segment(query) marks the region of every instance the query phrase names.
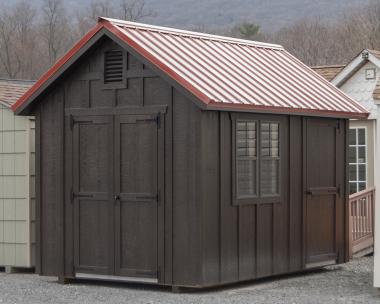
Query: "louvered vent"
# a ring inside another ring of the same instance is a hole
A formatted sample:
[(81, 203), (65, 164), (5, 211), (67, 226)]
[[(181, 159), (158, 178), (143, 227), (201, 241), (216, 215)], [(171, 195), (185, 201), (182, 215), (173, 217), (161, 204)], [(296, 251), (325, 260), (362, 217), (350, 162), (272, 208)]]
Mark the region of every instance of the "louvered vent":
[(113, 51), (109, 51), (105, 52), (104, 61), (104, 83), (106, 84), (115, 83), (119, 83), (123, 81), (123, 64), (124, 60), (123, 51), (115, 50), (111, 50)]

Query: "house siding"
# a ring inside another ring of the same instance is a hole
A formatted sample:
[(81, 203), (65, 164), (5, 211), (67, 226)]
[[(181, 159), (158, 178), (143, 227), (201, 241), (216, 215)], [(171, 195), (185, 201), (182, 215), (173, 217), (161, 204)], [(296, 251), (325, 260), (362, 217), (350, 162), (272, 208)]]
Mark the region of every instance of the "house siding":
[(0, 266), (25, 267), (33, 267), (35, 257), (34, 253), (35, 241), (34, 234), (35, 222), (34, 207), (35, 203), (33, 161), (34, 155), (34, 121), (27, 117), (21, 117), (15, 116), (11, 110), (1, 104), (0, 109), (0, 225)]
[[(376, 118), (376, 108), (373, 97), (373, 92), (377, 84), (380, 79), (380, 68), (371, 62), (368, 62), (357, 71), (341, 86), (339, 88), (348, 95), (367, 109), (371, 114), (369, 118), (372, 119)], [(366, 69), (376, 69), (376, 78), (374, 79), (366, 80), (365, 73)]]

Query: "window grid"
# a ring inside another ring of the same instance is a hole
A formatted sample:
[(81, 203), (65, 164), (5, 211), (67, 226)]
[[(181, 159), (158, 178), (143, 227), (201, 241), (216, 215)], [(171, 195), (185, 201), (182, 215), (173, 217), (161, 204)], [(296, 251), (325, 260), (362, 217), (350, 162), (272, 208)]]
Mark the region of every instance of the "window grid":
[(248, 198), (257, 196), (257, 121), (236, 121), (236, 160), (237, 182), (237, 186), (243, 185), (241, 187), (237, 187), (237, 194), (238, 198)]
[(278, 121), (244, 120), (235, 120), (235, 179), (236, 199), (246, 203), (253, 202), (257, 199), (259, 203), (262, 199), (277, 200), (280, 196), (280, 124)]
[[(367, 153), (367, 132), (366, 128), (360, 127), (355, 128), (350, 128), (350, 132), (355, 132), (355, 141), (353, 145), (350, 141), (349, 148), (354, 148), (355, 154), (354, 158), (356, 158), (354, 162), (350, 161), (349, 164), (350, 171), (349, 174), (350, 194), (364, 190), (367, 186), (367, 158), (368, 160)], [(360, 148), (364, 148), (364, 155), (365, 161), (359, 161), (360, 157)], [(359, 136), (360, 131), (364, 132), (364, 142), (362, 145)], [(352, 179), (351, 172), (351, 167), (355, 167), (355, 179)], [(360, 167), (364, 167), (364, 178), (360, 178)], [(352, 155), (349, 156), (351, 161)], [(352, 149), (349, 150), (352, 151)]]

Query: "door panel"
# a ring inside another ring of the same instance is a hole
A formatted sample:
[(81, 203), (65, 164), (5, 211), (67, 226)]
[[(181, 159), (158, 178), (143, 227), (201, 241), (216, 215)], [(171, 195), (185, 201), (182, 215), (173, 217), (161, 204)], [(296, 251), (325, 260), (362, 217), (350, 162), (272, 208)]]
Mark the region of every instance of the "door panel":
[(117, 275), (147, 278), (157, 278), (157, 248), (158, 232), (157, 228), (158, 194), (158, 168), (158, 149), (157, 145), (158, 135), (158, 128), (156, 116), (146, 115), (123, 115), (115, 117), (115, 192), (118, 199), (116, 203), (115, 218), (116, 231), (115, 256), (115, 271)]
[(108, 165), (112, 162), (112, 132), (113, 128), (112, 117), (98, 116), (91, 117), (73, 117), (73, 181), (72, 202), (74, 206), (74, 264), (76, 272), (80, 272), (102, 274), (113, 274), (113, 235), (114, 233), (112, 223), (113, 204), (112, 191), (112, 166)]
[(339, 187), (337, 184), (337, 143), (338, 121), (326, 119), (325, 120), (308, 118), (306, 125), (306, 187), (307, 191), (306, 198), (305, 218), (306, 240), (306, 267), (315, 267), (335, 263), (337, 258), (337, 242), (336, 238), (337, 222), (337, 205), (339, 202)]

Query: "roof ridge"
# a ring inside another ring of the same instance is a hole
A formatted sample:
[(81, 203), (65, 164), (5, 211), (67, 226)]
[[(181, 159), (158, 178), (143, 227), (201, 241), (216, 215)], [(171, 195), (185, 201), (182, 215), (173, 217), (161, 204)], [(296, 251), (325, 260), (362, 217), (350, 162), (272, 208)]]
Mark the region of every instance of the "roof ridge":
[(190, 37), (194, 38), (205, 39), (222, 42), (252, 46), (262, 48), (276, 49), (280, 50), (284, 50), (283, 46), (276, 44), (241, 39), (225, 36), (204, 33), (192, 31), (184, 30), (177, 29), (168, 27), (164, 27), (128, 21), (116, 19), (103, 17), (99, 17), (99, 22), (106, 21), (112, 24), (126, 27), (136, 29), (153, 31), (158, 32), (165, 34), (171, 34)]
[(310, 67), (313, 69), (324, 68), (334, 68), (345, 67), (345, 65), (343, 64), (339, 65), (324, 65), (314, 66)]

